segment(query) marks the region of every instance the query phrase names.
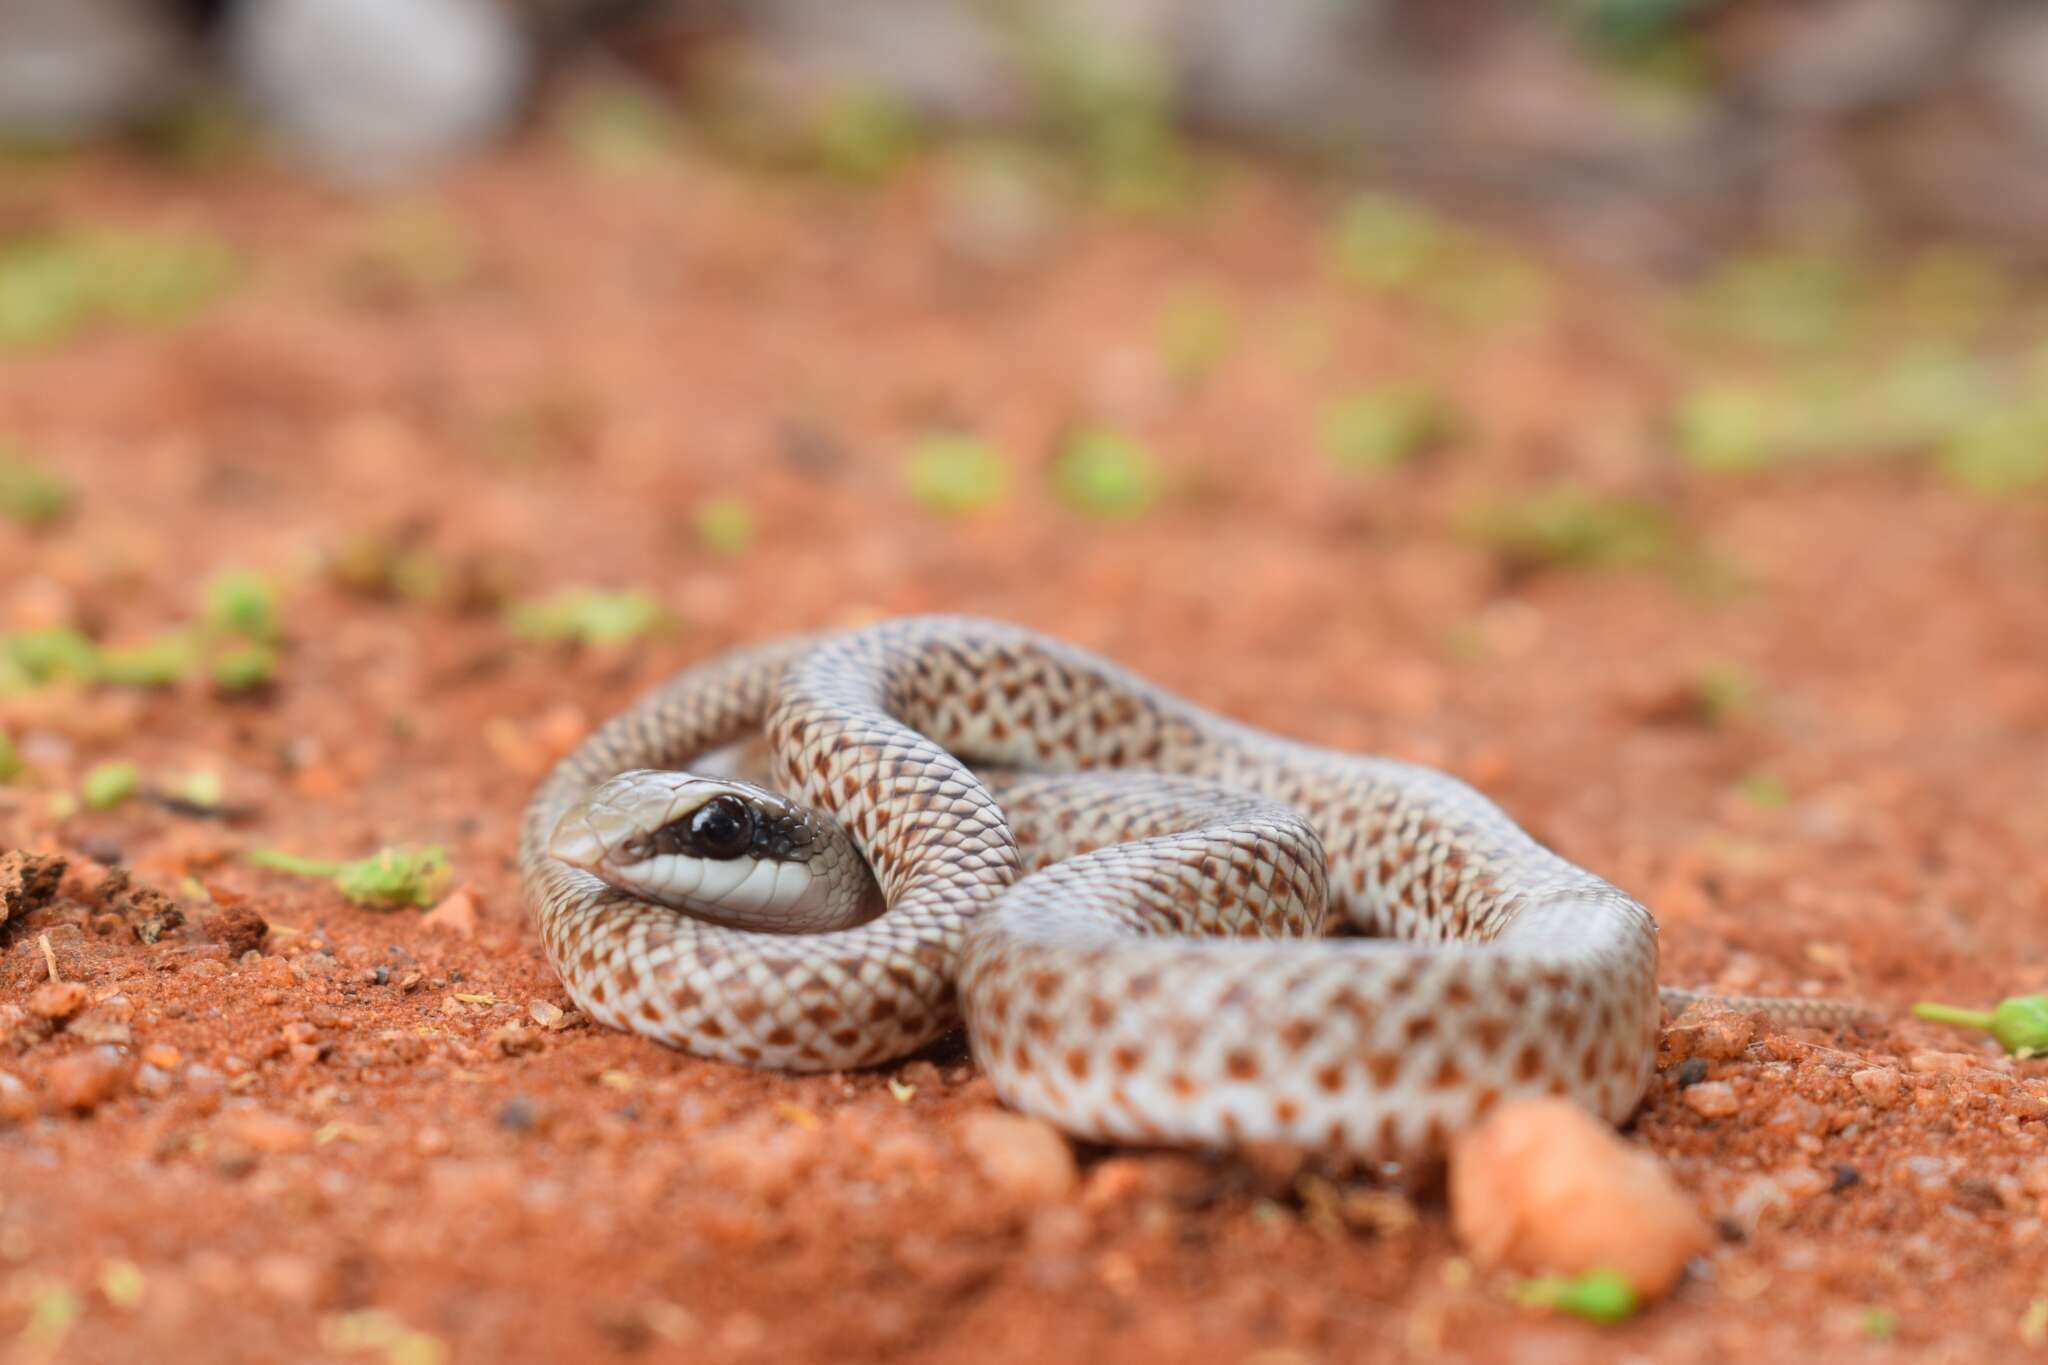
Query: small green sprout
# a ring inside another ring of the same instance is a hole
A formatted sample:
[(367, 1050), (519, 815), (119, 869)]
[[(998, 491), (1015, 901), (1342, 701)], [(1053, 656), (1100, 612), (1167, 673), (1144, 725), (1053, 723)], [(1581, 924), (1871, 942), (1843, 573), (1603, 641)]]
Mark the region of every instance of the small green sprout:
[(1017, 54), (1033, 87), (1034, 107), (1045, 113), (1059, 143), (1072, 151), (1099, 202), (1113, 211), (1143, 214), (1166, 213), (1187, 207), (1201, 187), (1202, 168), (1176, 126), (1175, 72), (1156, 45), (1108, 38), (1100, 26), (1076, 25), (1050, 17), (1043, 7), (1019, 7), (1009, 23)]
[(1175, 379), (1186, 384), (1198, 382), (1215, 368), (1234, 343), (1233, 319), (1225, 303), (1212, 289), (1196, 288), (1177, 294), (1167, 306), (1160, 323), (1159, 345), (1164, 363)]
[(1952, 481), (1970, 491), (1988, 495), (2006, 494), (2048, 483), (2048, 411), (2024, 407), (2012, 407), (1990, 411), (1964, 424), (1943, 446), (1937, 457), (1938, 466)]
[(1336, 236), (1336, 254), (1339, 267), (1349, 279), (1374, 290), (1394, 291), (1417, 282), (1444, 259), (1448, 246), (1447, 231), (1432, 213), (1413, 202), (1383, 193), (1362, 193), (1349, 200), (1341, 213)]
[(21, 1340), (34, 1351), (53, 1354), (65, 1341), (84, 1308), (83, 1300), (77, 1292), (60, 1283), (50, 1283), (37, 1290), (29, 1300), (28, 1319), (21, 1332)]
[(214, 577), (206, 587), (204, 597), (204, 617), (206, 625), (213, 630), (263, 644), (275, 643), (282, 633), (277, 589), (266, 577), (252, 570), (227, 570)]
[(2023, 1058), (2048, 1053), (2048, 995), (2007, 997), (1991, 1011), (1980, 1011), (1928, 1002), (1917, 1003), (1913, 1008), (1914, 1015), (1921, 1019), (1989, 1032), (2009, 1053)]
[(231, 693), (247, 692), (267, 686), (275, 680), (278, 657), (275, 650), (265, 644), (250, 642), (235, 647), (215, 657), (210, 664), (210, 674), (215, 685), (223, 691)]
[(318, 1323), (318, 1333), (322, 1344), (332, 1353), (347, 1354), (368, 1351), (381, 1351), (385, 1365), (447, 1365), (449, 1350), (445, 1343), (429, 1333), (408, 1328), (400, 1319), (384, 1310), (372, 1308), (329, 1315)]
[(108, 1303), (123, 1310), (131, 1310), (141, 1305), (146, 1289), (146, 1282), (143, 1272), (133, 1261), (116, 1258), (104, 1262), (99, 1278), (99, 1288)]
[(1693, 688), (1700, 718), (1709, 725), (1718, 726), (1753, 709), (1756, 704), (1759, 690), (1756, 679), (1737, 664), (1721, 663), (1705, 667), (1695, 678)]
[(66, 626), (23, 631), (0, 633), (0, 693), (25, 690), (59, 681), (90, 681), (96, 676), (99, 665), (98, 651), (88, 637)]
[(111, 809), (130, 799), (140, 789), (140, 770), (134, 763), (125, 761), (110, 761), (98, 765), (88, 771), (81, 785), (80, 796), (86, 808), (97, 810)]
[(1054, 487), (1063, 500), (1079, 511), (1107, 520), (1132, 520), (1144, 514), (1159, 497), (1162, 480), (1155, 458), (1135, 439), (1105, 428), (1088, 428), (1073, 435), (1053, 467)]
[(54, 344), (67, 339), (88, 324), (96, 311), (91, 270), (80, 254), (54, 238), (31, 238), (0, 246), (0, 348)]
[(44, 527), (58, 521), (72, 505), (73, 495), (70, 485), (57, 476), (0, 448), (0, 516), (26, 528)]
[(196, 661), (195, 643), (188, 633), (173, 631), (140, 645), (100, 649), (95, 675), (102, 682), (135, 687), (168, 687), (191, 673)]
[(1754, 256), (1728, 263), (1699, 292), (1694, 301), (1695, 311), (1708, 330), (1783, 351), (1815, 351), (1837, 343), (1868, 303), (1868, 280), (1845, 252), (1825, 248)]
[(696, 518), (697, 535), (702, 544), (717, 554), (738, 555), (744, 552), (753, 541), (755, 530), (753, 515), (747, 503), (737, 496), (724, 496), (707, 501), (697, 509)]
[(911, 451), (906, 468), (907, 489), (914, 500), (931, 511), (947, 515), (957, 515), (981, 510), (1000, 504), (1008, 494), (1010, 480), (1009, 467), (995, 447), (976, 437), (955, 433), (943, 433), (926, 436)]
[(880, 181), (900, 166), (921, 139), (921, 130), (913, 109), (886, 89), (858, 83), (829, 92), (818, 112), (812, 130), (815, 153), (822, 168), (844, 179), (865, 184)]
[(346, 899), (355, 904), (393, 908), (407, 906), (428, 907), (437, 902), (452, 876), (444, 847), (435, 845), (415, 849), (388, 847), (358, 861), (313, 860), (273, 849), (253, 850), (246, 856), (250, 864), (299, 876), (332, 881)]
[(1772, 405), (1759, 393), (1744, 387), (1712, 384), (1685, 395), (1673, 416), (1674, 435), (1681, 454), (1696, 468), (1713, 473), (1751, 473), (1767, 467), (1775, 458), (1777, 441)]
[(1783, 780), (1775, 775), (1767, 772), (1758, 772), (1741, 779), (1737, 789), (1744, 799), (1761, 809), (1781, 809), (1790, 803), (1790, 793)]
[(1862, 1312), (1858, 1320), (1859, 1327), (1865, 1337), (1872, 1341), (1883, 1342), (1891, 1340), (1896, 1335), (1898, 1320), (1896, 1313), (1883, 1307), (1869, 1307)]
[(2048, 1298), (2037, 1298), (2030, 1301), (2020, 1318), (2018, 1326), (2018, 1334), (2023, 1344), (2036, 1347), (2048, 1342)]
[(1543, 320), (1551, 301), (1552, 287), (1542, 272), (1532, 265), (1514, 258), (1493, 256), (1469, 242), (1457, 242), (1458, 251), (1427, 292), (1439, 311), (1457, 324), (1486, 334), (1534, 326)]
[(25, 765), (11, 736), (4, 730), (0, 730), (0, 785), (9, 784), (19, 779), (26, 771)]
[(233, 258), (220, 243), (200, 238), (165, 238), (106, 232), (69, 232), (20, 239), (0, 248), (0, 347), (56, 344), (100, 320), (145, 324), (166, 324), (180, 321), (223, 289), (235, 273)]
[(515, 634), (533, 640), (573, 642), (588, 645), (619, 645), (648, 635), (664, 627), (670, 619), (659, 601), (645, 590), (606, 591), (585, 587), (565, 588), (545, 597), (512, 603), (507, 612), (508, 624)]
[(1619, 1272), (1611, 1269), (1596, 1269), (1576, 1276), (1547, 1276), (1525, 1281), (1515, 1292), (1517, 1301), (1527, 1307), (1540, 1307), (1573, 1314), (1591, 1321), (1606, 1323), (1622, 1321), (1634, 1315), (1640, 1306), (1640, 1296), (1631, 1282)]
[(198, 812), (220, 812), (225, 804), (225, 785), (219, 773), (211, 769), (201, 769), (182, 775), (164, 788), (164, 795), (177, 804)]
[(678, 138), (678, 122), (671, 110), (645, 88), (619, 81), (590, 84), (575, 92), (562, 109), (556, 121), (558, 131), (579, 159), (604, 171), (623, 174), (645, 170), (670, 154)]
[(1387, 470), (1407, 462), (1445, 434), (1448, 426), (1446, 409), (1436, 394), (1424, 387), (1403, 384), (1378, 387), (1353, 394), (1337, 402), (1324, 415), (1321, 440), (1333, 459), (1344, 466), (1362, 470)]
[(117, 321), (142, 325), (172, 325), (184, 320), (228, 286), (236, 271), (235, 261), (224, 245), (211, 239), (142, 236), (129, 234), (92, 234), (80, 245), (90, 262), (100, 312)]
[(1663, 559), (1672, 551), (1673, 531), (1665, 512), (1654, 504), (1634, 499), (1596, 496), (1569, 489), (1557, 489), (1516, 502), (1484, 508), (1468, 520), (1467, 531), (1475, 539), (1497, 551), (1512, 563), (1525, 567), (1612, 568), (1643, 566)]

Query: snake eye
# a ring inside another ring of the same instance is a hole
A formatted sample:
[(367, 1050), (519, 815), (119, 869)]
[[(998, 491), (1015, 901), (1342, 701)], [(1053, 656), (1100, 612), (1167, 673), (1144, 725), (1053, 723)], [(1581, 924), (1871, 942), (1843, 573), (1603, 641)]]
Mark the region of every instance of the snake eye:
[(688, 828), (694, 852), (703, 857), (722, 860), (736, 857), (752, 847), (755, 823), (753, 813), (745, 802), (734, 796), (720, 795), (704, 803), (688, 818)]

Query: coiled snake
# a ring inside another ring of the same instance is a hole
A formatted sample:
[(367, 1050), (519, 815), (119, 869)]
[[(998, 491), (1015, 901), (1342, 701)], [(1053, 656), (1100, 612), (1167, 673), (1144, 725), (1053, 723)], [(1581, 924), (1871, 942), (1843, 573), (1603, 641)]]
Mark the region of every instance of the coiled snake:
[[(709, 1057), (796, 1072), (861, 1067), (907, 1055), (965, 1019), (974, 1055), (1006, 1102), (1091, 1139), (1210, 1146), (1280, 1139), (1371, 1161), (1434, 1158), (1452, 1133), (1506, 1096), (1564, 1094), (1618, 1123), (1640, 1102), (1652, 1070), (1659, 1022), (1656, 922), (1642, 904), (1544, 848), (1474, 789), (1428, 768), (1298, 744), (1213, 715), (1081, 650), (1015, 626), (939, 616), (757, 646), (688, 669), (603, 726), (543, 781), (522, 822), (521, 870), (551, 961), (577, 1004), (597, 1020)], [(659, 773), (764, 735), (779, 796), (739, 782)], [(1327, 914), (1370, 937), (1317, 940)]]

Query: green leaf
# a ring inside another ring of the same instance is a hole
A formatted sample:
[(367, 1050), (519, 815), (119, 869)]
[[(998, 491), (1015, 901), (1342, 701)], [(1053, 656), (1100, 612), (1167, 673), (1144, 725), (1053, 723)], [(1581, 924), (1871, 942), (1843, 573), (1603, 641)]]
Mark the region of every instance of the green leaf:
[(381, 907), (430, 906), (439, 899), (451, 877), (445, 848), (435, 845), (422, 848), (386, 847), (363, 859), (347, 862), (310, 859), (272, 849), (252, 850), (246, 858), (253, 865), (305, 877), (329, 880), (353, 903)]
[(922, 138), (915, 110), (888, 90), (870, 85), (853, 85), (830, 92), (818, 114), (813, 129), (815, 152), (824, 169), (847, 180), (868, 183), (882, 180), (903, 163)]
[(1944, 445), (1937, 458), (1938, 466), (1952, 480), (1970, 491), (1987, 495), (2004, 495), (2048, 483), (2048, 410), (2014, 407), (1984, 413), (1963, 427)]
[(83, 1300), (77, 1292), (60, 1283), (52, 1283), (37, 1290), (29, 1300), (27, 1321), (19, 1336), (33, 1354), (43, 1357), (52, 1356), (64, 1342), (84, 1308)]
[(57, 476), (0, 450), (0, 516), (31, 529), (47, 526), (59, 520), (72, 505), (73, 495), (70, 485)]
[(275, 680), (278, 658), (276, 651), (266, 644), (250, 642), (219, 655), (212, 662), (210, 672), (215, 685), (225, 691), (233, 693), (250, 691), (265, 686)]
[(1722, 268), (1694, 298), (1694, 312), (1710, 331), (1784, 351), (1815, 351), (1838, 343), (1868, 303), (1868, 283), (1849, 256), (1838, 250), (1814, 249), (1756, 255), (1734, 261)]
[(1640, 1296), (1631, 1282), (1618, 1271), (1602, 1268), (1571, 1277), (1549, 1276), (1524, 1282), (1516, 1291), (1517, 1300), (1526, 1306), (1543, 1307), (1572, 1314), (1593, 1321), (1607, 1323), (1622, 1321), (1634, 1315), (1640, 1307)]
[(1770, 466), (1778, 452), (1773, 405), (1753, 389), (1726, 385), (1708, 385), (1685, 395), (1673, 417), (1677, 445), (1692, 466), (1712, 473), (1752, 473)]
[(86, 774), (80, 789), (81, 798), (88, 808), (98, 810), (108, 809), (121, 804), (133, 796), (140, 788), (140, 770), (133, 762), (112, 761), (97, 765)]
[(1914, 1016), (1925, 1020), (1980, 1030), (1991, 1034), (2008, 1053), (2024, 1056), (2048, 1053), (2048, 995), (2007, 997), (1991, 1011), (1980, 1011), (1928, 1002), (1917, 1003), (1913, 1008)]
[(1768, 772), (1759, 772), (1745, 777), (1738, 785), (1738, 792), (1752, 804), (1765, 809), (1780, 809), (1789, 804), (1790, 794), (1782, 779)]
[(1418, 282), (1444, 261), (1449, 249), (1449, 234), (1433, 213), (1410, 201), (1382, 193), (1362, 193), (1352, 198), (1341, 211), (1336, 236), (1336, 254), (1339, 267), (1350, 280), (1377, 291), (1394, 291)]
[(1515, 502), (1483, 507), (1466, 519), (1466, 532), (1475, 540), (1490, 547), (1514, 563), (1535, 567), (1620, 568), (1653, 564), (1670, 556), (1674, 535), (1669, 519), (1659, 506), (1641, 500), (1593, 495), (1566, 488), (1552, 490)]
[(574, 586), (542, 598), (513, 603), (508, 610), (508, 622), (513, 632), (528, 639), (566, 641), (590, 645), (622, 644), (653, 633), (669, 624), (669, 616), (657, 599), (643, 590), (608, 591)]
[(1148, 511), (1160, 494), (1162, 480), (1156, 461), (1137, 440), (1111, 430), (1098, 428), (1081, 430), (1071, 438), (1053, 468), (1054, 487), (1062, 499), (1075, 509), (1105, 520), (1133, 520)]
[(912, 451), (905, 470), (910, 497), (929, 510), (950, 516), (993, 507), (1007, 498), (1010, 481), (1009, 466), (990, 444), (969, 435), (942, 433), (924, 437)]
[(265, 576), (250, 570), (229, 570), (215, 576), (206, 587), (204, 597), (204, 620), (211, 629), (259, 643), (275, 643), (282, 633), (277, 589)]
[(719, 554), (736, 555), (743, 553), (753, 541), (755, 530), (752, 512), (744, 500), (736, 496), (726, 496), (711, 500), (698, 508), (696, 518), (698, 538), (708, 548)]
[(81, 633), (65, 626), (0, 634), (0, 692), (22, 690), (58, 681), (90, 681), (98, 675), (99, 655), (95, 644)]
[(8, 784), (17, 780), (25, 773), (26, 769), (14, 740), (6, 731), (0, 729), (0, 785)]
[(1337, 462), (1355, 469), (1384, 470), (1403, 465), (1445, 434), (1449, 426), (1444, 405), (1434, 392), (1416, 385), (1393, 385), (1357, 392), (1339, 401), (1326, 412), (1322, 428), (1323, 444)]
[(194, 640), (187, 632), (173, 631), (140, 645), (106, 648), (99, 651), (96, 672), (99, 681), (120, 685), (140, 687), (161, 687), (173, 684), (190, 674), (197, 662), (197, 651)]
[(87, 260), (55, 239), (31, 239), (0, 247), (0, 347), (48, 345), (65, 341), (92, 320), (96, 311), (91, 272)]

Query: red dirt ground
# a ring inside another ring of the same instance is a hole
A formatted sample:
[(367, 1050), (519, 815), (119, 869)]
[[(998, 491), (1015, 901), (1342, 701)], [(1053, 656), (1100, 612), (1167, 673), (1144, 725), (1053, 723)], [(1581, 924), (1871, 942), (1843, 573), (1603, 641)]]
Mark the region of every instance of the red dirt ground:
[[(1079, 1359), (1563, 1361), (2014, 1360), (2048, 1329), (2048, 1071), (1911, 1020), (1860, 1036), (1768, 1035), (1708, 1066), (1740, 1107), (1709, 1119), (1680, 1099), (1675, 1046), (1633, 1129), (1718, 1221), (1723, 1237), (1672, 1299), (1614, 1328), (1540, 1316), (1459, 1258), (1437, 1196), (1378, 1232), (1333, 1221), (1323, 1189), (1239, 1162), (1083, 1150), (1079, 1193), (1045, 1206), (997, 1192), (962, 1152), (960, 1118), (994, 1102), (957, 1042), (884, 1073), (804, 1078), (742, 1072), (581, 1024), (534, 1026), (532, 1004), (566, 1005), (522, 909), (511, 864), (516, 813), (547, 760), (668, 670), (736, 641), (884, 614), (946, 608), (1014, 618), (1104, 652), (1211, 706), (1283, 732), (1439, 764), (1479, 784), (1558, 849), (1641, 895), (1661, 916), (1667, 981), (1741, 990), (1977, 1003), (2040, 987), (2048, 956), (2048, 514), (1966, 495), (1901, 462), (1852, 462), (1735, 481), (1690, 474), (1663, 447), (1658, 418), (1679, 371), (1640, 286), (1552, 269), (1553, 307), (1529, 325), (1486, 333), (1345, 289), (1327, 259), (1328, 199), (1313, 188), (1239, 168), (1195, 219), (1149, 223), (1076, 212), (1014, 264), (962, 252), (935, 173), (869, 192), (755, 175), (692, 156), (642, 176), (607, 175), (534, 144), (466, 170), (434, 194), (471, 261), (437, 284), (365, 256), (391, 213), (256, 168), (196, 180), (92, 155), (10, 186), (11, 215), (216, 232), (247, 262), (235, 292), (173, 333), (100, 332), (0, 367), (0, 424), (78, 489), (71, 517), (36, 535), (0, 527), (0, 627), (74, 621), (115, 642), (186, 620), (208, 574), (247, 564), (285, 583), (287, 647), (270, 695), (226, 702), (200, 686), (0, 697), (31, 776), (0, 791), (0, 844), (67, 856), (63, 896), (0, 931), (0, 1067), (27, 1087), (0, 1128), (0, 1361)], [(1691, 567), (1517, 572), (1459, 530), (1473, 500), (1564, 481), (1658, 499), (1679, 521)], [(352, 591), (324, 566), (380, 537), (422, 547), (481, 599), (584, 583), (650, 587), (681, 624), (640, 645), (583, 651), (515, 639), (492, 609)], [(364, 908), (236, 857), (261, 845), (332, 857), (439, 841), (481, 902), (473, 934)], [(1455, 440), (1409, 469), (1362, 477), (1316, 450), (1316, 417), (1333, 395), (1393, 375), (1437, 383), (1464, 415)], [(1108, 420), (1144, 438), (1169, 469), (1163, 502), (1131, 524), (1092, 521), (1059, 503), (1042, 473), (1075, 420)], [(996, 509), (946, 520), (908, 498), (899, 471), (910, 441), (949, 424), (987, 435), (1016, 462), (1015, 491)], [(49, 798), (113, 757), (155, 779), (217, 769), (240, 820), (195, 819), (144, 800), (58, 818)], [(1189, 285), (1209, 288), (1238, 318), (1236, 345), (1203, 383), (1177, 384), (1158, 357), (1158, 317)], [(106, 864), (180, 899), (193, 923), (145, 946)], [(726, 494), (750, 504), (758, 532), (739, 554), (704, 548), (694, 511)], [(26, 1010), (48, 973), (40, 935), (90, 1008), (55, 1033)], [(1710, 724), (1695, 701), (1702, 671), (1730, 665), (1757, 681), (1756, 702)], [(82, 1113), (59, 1105), (99, 1056), (108, 1092)], [(212, 895), (271, 926), (246, 946)]]

